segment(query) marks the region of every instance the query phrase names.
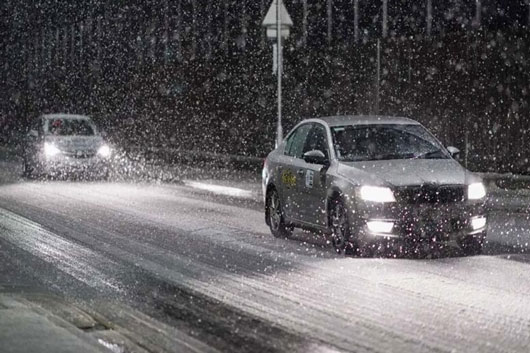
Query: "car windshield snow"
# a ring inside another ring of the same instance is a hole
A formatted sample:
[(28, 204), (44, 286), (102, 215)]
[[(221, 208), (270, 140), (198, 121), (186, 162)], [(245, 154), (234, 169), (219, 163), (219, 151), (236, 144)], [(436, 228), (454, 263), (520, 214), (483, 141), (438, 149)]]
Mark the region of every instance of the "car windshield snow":
[(450, 158), (446, 151), (434, 137), (424, 128), (420, 125), (412, 124), (376, 124), (372, 125), (355, 125), (335, 127), (332, 128), (333, 141), (336, 154), (339, 160), (347, 162), (381, 160), (421, 158), (426, 159), (445, 159)]

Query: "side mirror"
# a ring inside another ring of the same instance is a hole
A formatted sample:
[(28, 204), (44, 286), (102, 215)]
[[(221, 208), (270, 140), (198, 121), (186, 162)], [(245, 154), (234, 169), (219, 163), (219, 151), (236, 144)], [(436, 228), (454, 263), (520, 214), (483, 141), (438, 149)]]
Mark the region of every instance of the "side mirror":
[(38, 138), (38, 132), (36, 130), (32, 129), (30, 131), (29, 129), (28, 136), (34, 138)]
[(329, 165), (329, 161), (328, 159), (322, 151), (318, 150), (307, 151), (303, 156), (303, 159), (306, 163), (313, 164), (328, 166)]
[(448, 152), (450, 153), (451, 157), (456, 159), (458, 158), (460, 154), (460, 150), (457, 148), (452, 146), (448, 146), (450, 147), (447, 147)]

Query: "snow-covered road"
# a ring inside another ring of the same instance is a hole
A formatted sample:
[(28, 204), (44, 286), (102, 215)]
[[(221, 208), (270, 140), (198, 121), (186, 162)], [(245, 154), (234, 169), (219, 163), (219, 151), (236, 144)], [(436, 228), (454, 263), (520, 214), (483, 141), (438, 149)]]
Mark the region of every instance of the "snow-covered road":
[[(317, 236), (300, 232), (291, 240), (273, 239), (264, 223), (263, 214), (255, 203), (195, 190), (189, 186), (118, 183), (29, 182), (15, 178), (5, 178), (0, 187), (0, 246), (12, 269), (25, 271), (20, 280), (31, 277), (34, 283), (68, 296), (120, 299), (161, 320), (176, 326), (221, 350), (229, 351), (396, 352), (529, 352), (530, 341), (530, 256), (491, 248), (488, 255), (472, 257), (448, 256), (430, 260), (339, 257)], [(492, 223), (492, 239), (509, 240), (529, 233), (530, 225), (526, 215), (496, 212)]]

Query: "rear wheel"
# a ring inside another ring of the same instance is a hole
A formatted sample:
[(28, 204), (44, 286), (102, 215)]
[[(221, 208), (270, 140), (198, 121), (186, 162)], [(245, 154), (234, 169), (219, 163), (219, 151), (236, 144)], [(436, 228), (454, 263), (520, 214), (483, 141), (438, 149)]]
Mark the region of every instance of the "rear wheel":
[(281, 238), (285, 238), (289, 237), (292, 233), (293, 227), (286, 225), (278, 193), (274, 188), (268, 194), (266, 201), (267, 222), (272, 233), (274, 237)]

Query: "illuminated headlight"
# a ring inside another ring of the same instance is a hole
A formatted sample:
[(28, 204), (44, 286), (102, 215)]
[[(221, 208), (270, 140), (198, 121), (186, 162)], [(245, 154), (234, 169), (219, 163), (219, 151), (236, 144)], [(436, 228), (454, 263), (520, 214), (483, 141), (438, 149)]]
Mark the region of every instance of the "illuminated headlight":
[(486, 217), (480, 216), (481, 217), (476, 217), (471, 219), (471, 226), (473, 230), (477, 230), (481, 229), (485, 227), (487, 222)]
[(44, 146), (44, 152), (47, 158), (48, 157), (53, 157), (61, 153), (61, 152), (54, 144), (50, 143), (45, 143)]
[(379, 202), (385, 203), (386, 202), (395, 202), (396, 200), (393, 193), (391, 189), (387, 187), (368, 186), (364, 186), (360, 188), (360, 198), (366, 201)]
[(486, 191), (485, 186), (481, 183), (473, 183), (468, 186), (468, 190), (467, 195), (469, 200), (478, 200), (484, 198), (486, 195)]
[(370, 232), (375, 233), (391, 233), (394, 226), (394, 222), (386, 221), (367, 221), (367, 227)]
[(102, 157), (107, 158), (111, 155), (111, 150), (109, 146), (107, 145), (102, 145), (98, 150), (98, 155)]

